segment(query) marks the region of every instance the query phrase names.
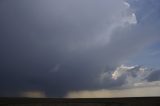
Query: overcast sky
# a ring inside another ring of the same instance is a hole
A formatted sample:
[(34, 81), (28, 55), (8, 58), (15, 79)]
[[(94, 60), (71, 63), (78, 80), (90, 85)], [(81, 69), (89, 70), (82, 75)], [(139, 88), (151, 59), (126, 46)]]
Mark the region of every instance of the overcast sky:
[(158, 75), (160, 67), (160, 34), (160, 23), (159, 18), (160, 2), (157, 0), (1, 0), (0, 3), (0, 64), (0, 96), (33, 97), (76, 97), (82, 93), (82, 97), (90, 97), (87, 95), (93, 95), (93, 97), (98, 94), (101, 97), (132, 96), (136, 96), (131, 93), (126, 93), (139, 89), (144, 91), (143, 87), (153, 87), (149, 90), (154, 91), (154, 93), (145, 93), (137, 96), (146, 96), (157, 95), (156, 90), (159, 85), (160, 75)]

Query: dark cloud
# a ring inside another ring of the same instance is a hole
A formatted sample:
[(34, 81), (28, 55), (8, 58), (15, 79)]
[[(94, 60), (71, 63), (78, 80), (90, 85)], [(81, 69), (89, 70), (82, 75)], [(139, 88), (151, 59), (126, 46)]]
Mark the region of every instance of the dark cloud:
[(155, 70), (157, 71), (153, 71), (146, 79), (151, 82), (152, 81), (156, 81), (160, 80), (160, 70)]
[(75, 90), (92, 89), (107, 88), (123, 85), (123, 77), (117, 82), (108, 78), (102, 83), (99, 82), (99, 77), (101, 74), (104, 67), (106, 72), (111, 69), (115, 69), (116, 66), (123, 63), (133, 54), (155, 39), (155, 36), (149, 36), (148, 32), (143, 32), (147, 29), (153, 33), (152, 29), (140, 26), (132, 25), (132, 20), (129, 20), (131, 10), (125, 6), (122, 0), (117, 1), (111, 0), (106, 1), (102, 0), (99, 1), (95, 0), (84, 1), (78, 0), (60, 0), (33, 0), (16, 0), (12, 1), (3, 1), (0, 5), (0, 45), (1, 52), (0, 59), (0, 83), (2, 87), (0, 89), (0, 96), (18, 96), (19, 93), (31, 90), (44, 91), (48, 96), (55, 97), (60, 97), (69, 91)]

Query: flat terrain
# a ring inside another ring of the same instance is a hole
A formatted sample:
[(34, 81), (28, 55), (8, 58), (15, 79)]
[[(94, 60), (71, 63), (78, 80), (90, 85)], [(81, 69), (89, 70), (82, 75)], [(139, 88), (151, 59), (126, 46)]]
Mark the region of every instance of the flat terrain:
[(67, 99), (61, 98), (63, 99), (57, 98), (0, 98), (0, 106), (160, 106), (160, 97), (134, 97), (132, 98), (86, 98), (82, 99), (78, 98), (72, 99)]

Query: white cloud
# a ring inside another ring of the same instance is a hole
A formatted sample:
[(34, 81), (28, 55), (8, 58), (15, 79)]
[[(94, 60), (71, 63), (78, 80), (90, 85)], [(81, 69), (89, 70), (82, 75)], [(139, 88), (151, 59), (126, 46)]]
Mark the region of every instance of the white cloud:
[(126, 7), (129, 8), (130, 8), (130, 4), (128, 2), (124, 1), (124, 5), (128, 6)]
[(126, 73), (126, 71), (130, 70), (136, 67), (134, 66), (129, 67), (122, 65), (121, 66), (116, 68), (117, 69), (113, 72), (112, 77), (112, 79), (117, 80), (119, 76), (120, 77), (122, 74)]
[[(151, 83), (148, 82), (147, 83), (147, 78), (150, 74), (151, 76), (152, 71), (153, 72), (155, 71), (151, 69), (146, 67), (140, 66), (136, 65), (138, 66), (129, 66), (121, 65), (118, 67), (110, 74), (108, 72), (102, 73), (100, 77), (100, 81), (103, 82), (101, 81), (105, 82), (105, 78), (110, 77), (111, 77), (111, 79), (118, 82), (120, 78), (121, 80), (122, 76), (124, 78), (123, 80), (123, 84), (119, 87), (131, 87), (143, 85), (143, 86), (148, 84), (148, 87)], [(154, 83), (152, 83), (152, 84), (156, 84)]]

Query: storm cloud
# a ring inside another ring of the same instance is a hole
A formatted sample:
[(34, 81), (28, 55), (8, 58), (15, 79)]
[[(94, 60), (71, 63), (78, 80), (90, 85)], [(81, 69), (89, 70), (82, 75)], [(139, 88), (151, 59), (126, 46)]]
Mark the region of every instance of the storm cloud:
[[(0, 96), (19, 96), (25, 92), (32, 92), (36, 91), (41, 92), (48, 97), (62, 97), (71, 91), (105, 89), (109, 89), (120, 86), (124, 84), (123, 79), (116, 81), (112, 80), (110, 77), (100, 80), (100, 76), (105, 73), (108, 72), (112, 73), (118, 66), (127, 62), (129, 58), (157, 40), (158, 28), (159, 24), (154, 21), (149, 21), (151, 16), (157, 13), (155, 11), (142, 20), (140, 16), (138, 18), (139, 11), (134, 11), (134, 7), (129, 4), (123, 0), (56, 0), (13, 0), (15, 1), (8, 0), (0, 2), (0, 46), (1, 52), (0, 59)], [(148, 13), (144, 13), (144, 16)]]

